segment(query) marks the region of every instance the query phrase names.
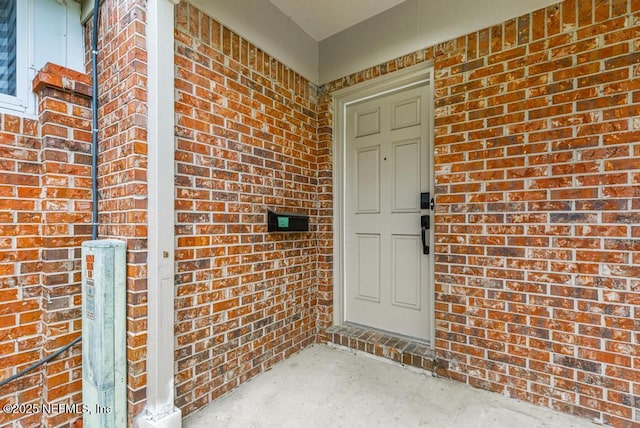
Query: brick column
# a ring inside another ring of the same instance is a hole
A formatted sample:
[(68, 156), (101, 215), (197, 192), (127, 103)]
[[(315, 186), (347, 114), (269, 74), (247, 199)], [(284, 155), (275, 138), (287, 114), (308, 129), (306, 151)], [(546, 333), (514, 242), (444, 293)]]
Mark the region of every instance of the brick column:
[[(91, 238), (91, 102), (90, 79), (87, 75), (48, 63), (34, 79), (33, 88), (38, 97), (38, 116), (42, 139), (40, 157), (41, 163), (42, 257), (41, 278), (42, 306), (41, 330), (43, 335), (43, 357), (48, 356), (81, 334), (81, 277), (80, 246), (82, 242)], [(46, 364), (43, 369), (43, 405), (59, 403), (72, 404), (81, 402), (81, 346), (75, 346), (53, 362)], [(72, 414), (52, 413), (43, 415), (43, 423), (47, 426), (57, 426), (77, 417)]]
[[(133, 425), (133, 418), (141, 413), (146, 405), (147, 394), (148, 286), (148, 207), (148, 118), (147, 25), (149, 1), (104, 0), (100, 6), (100, 13), (98, 49), (99, 117), (100, 139), (99, 180), (100, 198), (99, 202), (100, 222), (99, 233), (101, 238), (125, 240), (127, 247), (127, 390), (129, 425)], [(173, 90), (168, 80), (162, 96), (170, 96)], [(90, 33), (92, 24), (88, 23), (85, 30)], [(167, 189), (167, 197), (173, 194)]]

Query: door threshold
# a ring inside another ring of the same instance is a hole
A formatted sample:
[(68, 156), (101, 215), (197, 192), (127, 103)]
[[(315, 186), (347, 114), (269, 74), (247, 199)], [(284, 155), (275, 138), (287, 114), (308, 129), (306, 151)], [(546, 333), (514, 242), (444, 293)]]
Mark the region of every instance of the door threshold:
[(435, 354), (428, 343), (412, 338), (401, 336), (391, 333), (349, 323), (338, 326), (333, 326), (326, 330), (327, 342), (342, 346), (384, 358), (406, 365), (430, 371), (434, 371), (435, 363)]

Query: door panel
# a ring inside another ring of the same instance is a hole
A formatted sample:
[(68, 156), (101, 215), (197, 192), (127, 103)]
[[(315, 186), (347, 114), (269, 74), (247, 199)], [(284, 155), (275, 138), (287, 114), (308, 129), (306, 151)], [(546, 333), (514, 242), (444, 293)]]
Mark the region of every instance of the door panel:
[(365, 111), (357, 113), (356, 119), (356, 123), (357, 127), (356, 136), (360, 137), (380, 133), (380, 110), (377, 108), (374, 109), (369, 111)]
[(417, 87), (368, 100), (346, 107), (347, 119), (345, 206), (346, 213), (345, 236), (345, 320), (391, 332), (428, 340), (431, 329), (430, 312), (429, 256), (422, 254), (420, 216), (430, 212), (420, 209), (420, 193), (429, 191), (431, 186), (426, 107), (426, 87)]
[(420, 254), (421, 238), (417, 235), (394, 235), (392, 238), (393, 275), (392, 292), (392, 303), (397, 306), (401, 306), (419, 310), (421, 309), (421, 275)]
[(362, 148), (357, 151), (356, 164), (356, 168), (357, 182), (356, 186), (357, 212), (361, 214), (368, 213), (379, 213), (380, 209), (380, 158), (379, 154), (380, 150), (379, 146)]
[(416, 197), (420, 192), (420, 139), (408, 142), (396, 143), (393, 148), (394, 150), (393, 155), (392, 190), (393, 212), (419, 212), (420, 208), (419, 201)]
[(394, 130), (421, 124), (420, 105), (420, 98), (416, 98), (411, 100), (405, 100), (392, 104), (392, 124), (391, 129)]
[(357, 234), (357, 240), (358, 244), (357, 248), (358, 254), (357, 258), (358, 274), (357, 280), (358, 284), (358, 293), (357, 298), (375, 302), (380, 302), (380, 235), (372, 234)]

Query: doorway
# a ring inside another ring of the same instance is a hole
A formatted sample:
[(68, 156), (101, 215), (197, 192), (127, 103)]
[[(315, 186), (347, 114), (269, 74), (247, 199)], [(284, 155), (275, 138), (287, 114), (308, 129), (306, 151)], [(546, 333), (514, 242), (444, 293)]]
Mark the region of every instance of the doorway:
[(433, 166), (431, 95), (431, 71), (423, 66), (389, 78), (336, 94), (336, 130), (334, 167), (336, 234), (334, 241), (337, 279), (341, 283), (335, 299), (335, 324), (350, 323), (429, 343), (433, 335), (433, 295), (432, 214), (429, 203), (433, 192)]

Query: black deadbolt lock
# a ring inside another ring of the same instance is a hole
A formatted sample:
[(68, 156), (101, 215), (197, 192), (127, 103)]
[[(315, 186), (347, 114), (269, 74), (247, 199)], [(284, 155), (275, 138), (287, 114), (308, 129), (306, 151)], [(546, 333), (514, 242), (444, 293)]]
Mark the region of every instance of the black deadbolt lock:
[(430, 209), (431, 200), (429, 192), (424, 192), (420, 194), (420, 208), (423, 209)]

